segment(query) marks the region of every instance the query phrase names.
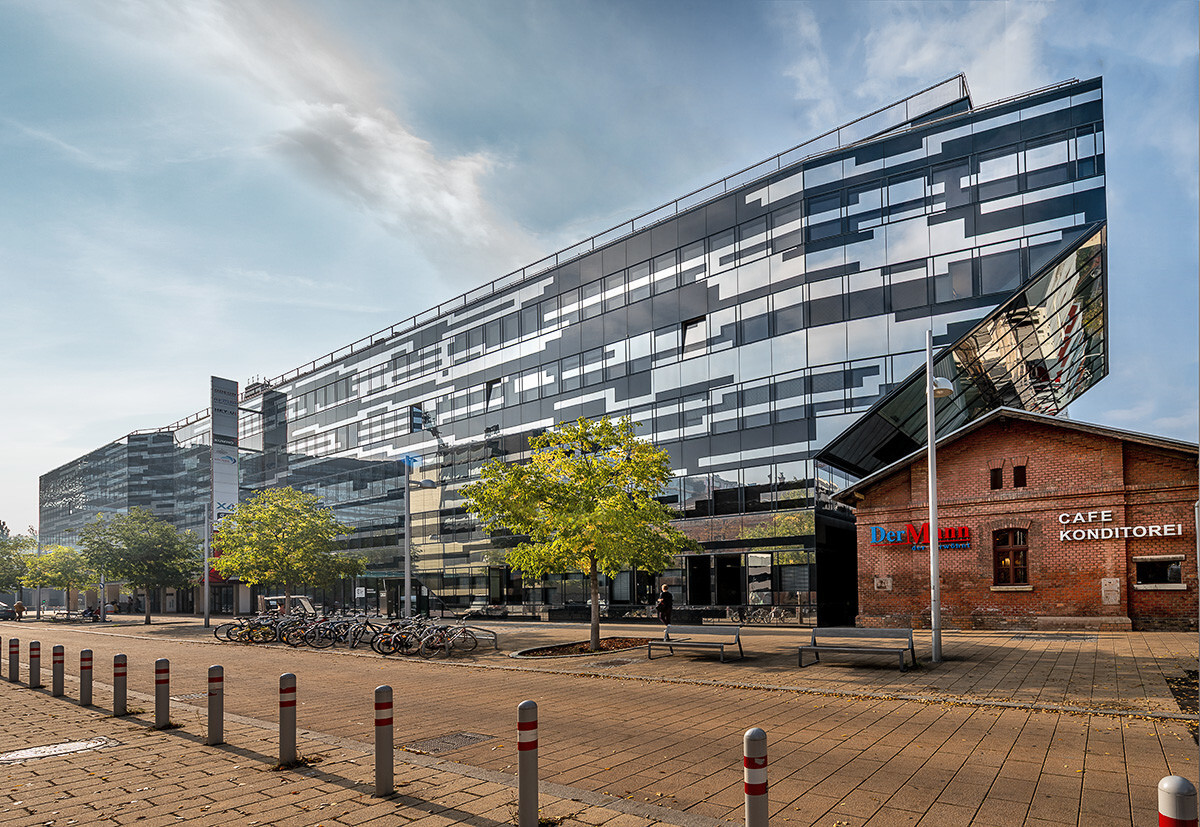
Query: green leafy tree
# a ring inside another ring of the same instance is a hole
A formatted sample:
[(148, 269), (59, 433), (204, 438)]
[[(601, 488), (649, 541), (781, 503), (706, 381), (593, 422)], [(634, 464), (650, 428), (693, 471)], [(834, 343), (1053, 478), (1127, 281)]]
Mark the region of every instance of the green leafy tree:
[(525, 538), (507, 552), (507, 563), (535, 578), (549, 573), (582, 572), (589, 576), (591, 596), (591, 651), (599, 650), (599, 573), (615, 576), (619, 571), (636, 567), (660, 573), (682, 548), (695, 548), (696, 544), (670, 525), (671, 511), (654, 497), (661, 494), (672, 474), (666, 452), (635, 436), (633, 423), (627, 416), (620, 419), (578, 420), (531, 438), (530, 462), (520, 465), (494, 460), (483, 467), (480, 479), (462, 489), (471, 510), (489, 531), (514, 533)]
[(70, 591), (79, 587), (96, 582), (98, 578), (96, 570), (89, 562), (82, 552), (72, 547), (56, 545), (44, 550), (42, 554), (27, 558), (22, 582), (29, 587), (47, 586), (64, 590), (67, 596), (66, 601), (67, 617), (71, 612)]
[(21, 585), (26, 568), (27, 557), (36, 551), (37, 541), (35, 537), (30, 535), (10, 536), (0, 537), (0, 591), (14, 591)]
[(353, 531), (353, 527), (340, 523), (318, 497), (288, 487), (264, 489), (250, 500), (239, 503), (234, 512), (222, 518), (213, 539), (213, 549), (220, 555), (213, 560), (213, 567), (224, 577), (236, 577), (249, 584), (282, 583), (285, 589), (285, 611), (289, 610), (294, 587), (304, 584), (318, 586), (331, 584), (345, 577), (362, 574), (365, 562), (360, 558), (336, 554), (338, 538)]
[(79, 531), (79, 542), (89, 563), (108, 580), (124, 581), (131, 586), (146, 591), (144, 623), (151, 624), (150, 593), (158, 588), (185, 588), (195, 582), (202, 568), (201, 541), (192, 531), (179, 532), (173, 525), (157, 518), (145, 508), (134, 507), (128, 513), (106, 517), (102, 514)]

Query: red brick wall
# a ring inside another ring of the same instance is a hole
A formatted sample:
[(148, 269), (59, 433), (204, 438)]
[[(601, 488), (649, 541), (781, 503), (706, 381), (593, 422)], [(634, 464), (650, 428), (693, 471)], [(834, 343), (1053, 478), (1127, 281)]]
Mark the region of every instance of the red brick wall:
[[(1002, 418), (938, 451), (939, 526), (967, 526), (971, 533), (971, 549), (943, 548), (940, 553), (942, 623), (949, 628), (1033, 628), (1039, 617), (1110, 618), (1119, 624), (1128, 618), (1135, 628), (1195, 628), (1197, 619), (1195, 532), (1192, 504), (1197, 496), (1196, 454), (1139, 444), (1059, 426)], [(859, 625), (929, 626), (929, 551), (912, 551), (909, 545), (871, 545), (871, 526), (899, 529), (910, 523), (919, 529), (928, 518), (926, 463), (923, 458), (865, 490), (858, 509)], [(992, 532), (1006, 527), (1028, 530), (1030, 591), (994, 591)], [(1184, 590), (1135, 590), (1135, 555), (1182, 554)], [(1060, 540), (1060, 530), (1164, 524), (1182, 524), (1182, 536), (1071, 540)], [(1102, 602), (1101, 579), (1117, 578), (1120, 591), (1115, 605)], [(1028, 480), (1024, 489), (1013, 488), (1012, 467), (1024, 463)], [(1060, 524), (1060, 515), (1080, 513), (1097, 517), (1091, 522)], [(991, 490), (989, 469), (1003, 468), (1003, 489)], [(891, 579), (891, 591), (876, 589), (876, 577)], [(1099, 521), (1101, 511), (1111, 511), (1109, 522)]]

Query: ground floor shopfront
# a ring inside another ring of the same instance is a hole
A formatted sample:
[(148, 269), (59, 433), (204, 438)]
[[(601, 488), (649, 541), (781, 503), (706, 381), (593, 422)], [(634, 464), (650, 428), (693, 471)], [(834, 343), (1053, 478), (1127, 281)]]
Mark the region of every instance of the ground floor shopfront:
[[(1197, 622), (1197, 557), (1195, 507), (1197, 492), (1197, 445), (1006, 409), (1002, 409), (940, 440), (937, 451), (939, 560), (942, 621), (951, 628), (1023, 628), (1195, 629)], [(929, 514), (927, 464), (924, 452), (905, 459), (859, 482), (837, 497), (857, 507), (859, 625), (929, 626), (930, 612)]]

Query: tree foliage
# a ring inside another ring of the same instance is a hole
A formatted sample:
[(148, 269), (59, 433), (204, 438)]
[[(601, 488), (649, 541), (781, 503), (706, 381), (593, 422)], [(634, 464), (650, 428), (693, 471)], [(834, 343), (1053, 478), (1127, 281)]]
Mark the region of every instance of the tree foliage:
[(295, 587), (303, 584), (316, 586), (327, 585), (345, 577), (361, 574), (365, 565), (361, 558), (335, 554), (338, 538), (353, 531), (353, 527), (340, 523), (318, 497), (287, 487), (261, 490), (253, 499), (239, 503), (234, 512), (222, 518), (213, 538), (213, 550), (221, 556), (214, 558), (212, 565), (223, 577), (236, 577), (249, 584), (284, 584), (286, 611)]
[(72, 547), (56, 545), (44, 550), (41, 554), (27, 558), (22, 582), (29, 587), (47, 586), (65, 591), (67, 615), (70, 616), (71, 606), (70, 591), (98, 581), (97, 570), (91, 565), (83, 553)]
[(36, 551), (37, 543), (36, 537), (29, 535), (6, 536), (0, 537), (0, 591), (15, 591), (22, 583), (28, 557)]
[[(180, 532), (173, 525), (157, 518), (145, 508), (134, 507), (127, 513), (106, 517), (102, 514), (79, 531), (79, 541), (88, 562), (108, 580), (123, 581), (135, 588), (145, 589), (148, 598), (151, 591), (160, 588), (183, 588), (195, 582), (202, 567), (200, 539), (190, 531)], [(145, 624), (151, 623), (150, 599), (145, 600)]]
[(629, 417), (619, 419), (578, 420), (531, 438), (531, 460), (523, 465), (494, 460), (483, 467), (480, 479), (462, 489), (469, 508), (490, 531), (509, 531), (526, 539), (507, 551), (508, 564), (536, 578), (548, 573), (583, 572), (589, 576), (591, 587), (592, 649), (599, 648), (599, 572), (610, 576), (634, 567), (660, 573), (680, 550), (696, 544), (670, 525), (671, 513), (657, 498), (672, 475), (666, 452), (636, 437)]

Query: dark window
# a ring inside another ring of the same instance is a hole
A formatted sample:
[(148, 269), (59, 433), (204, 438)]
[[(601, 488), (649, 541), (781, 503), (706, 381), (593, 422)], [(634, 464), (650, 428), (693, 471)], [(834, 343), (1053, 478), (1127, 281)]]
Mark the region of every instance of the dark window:
[(485, 409), (492, 410), (503, 406), (503, 395), (501, 389), (502, 379), (488, 380), (485, 385)]
[(1006, 292), (1015, 289), (1021, 282), (1020, 255), (1018, 249), (980, 256), (982, 294), (989, 294)]
[(813, 327), (844, 321), (843, 295), (836, 295), (809, 301), (808, 309), (809, 321)]
[(990, 486), (991, 490), (998, 490), (1003, 488), (1003, 468), (992, 468), (990, 471)]
[(849, 307), (849, 318), (856, 319), (879, 315), (885, 312), (885, 304), (884, 289), (880, 287), (850, 293), (848, 297)]
[(1178, 584), (1182, 582), (1181, 559), (1163, 560), (1147, 560), (1134, 558), (1137, 584)]
[(934, 282), (935, 286), (936, 302), (947, 302), (972, 296), (972, 262), (969, 258), (961, 261), (949, 262), (946, 273), (935, 275)]
[(682, 336), (682, 352), (686, 355), (703, 351), (707, 340), (707, 333), (704, 316), (684, 321), (681, 326)]
[(1026, 465), (1017, 465), (1013, 467), (1013, 484), (1014, 488), (1021, 488), (1026, 487)]
[(994, 566), (994, 585), (1028, 585), (1028, 573), (1027, 558), (1028, 550), (1027, 529), (1003, 529), (993, 532)]

